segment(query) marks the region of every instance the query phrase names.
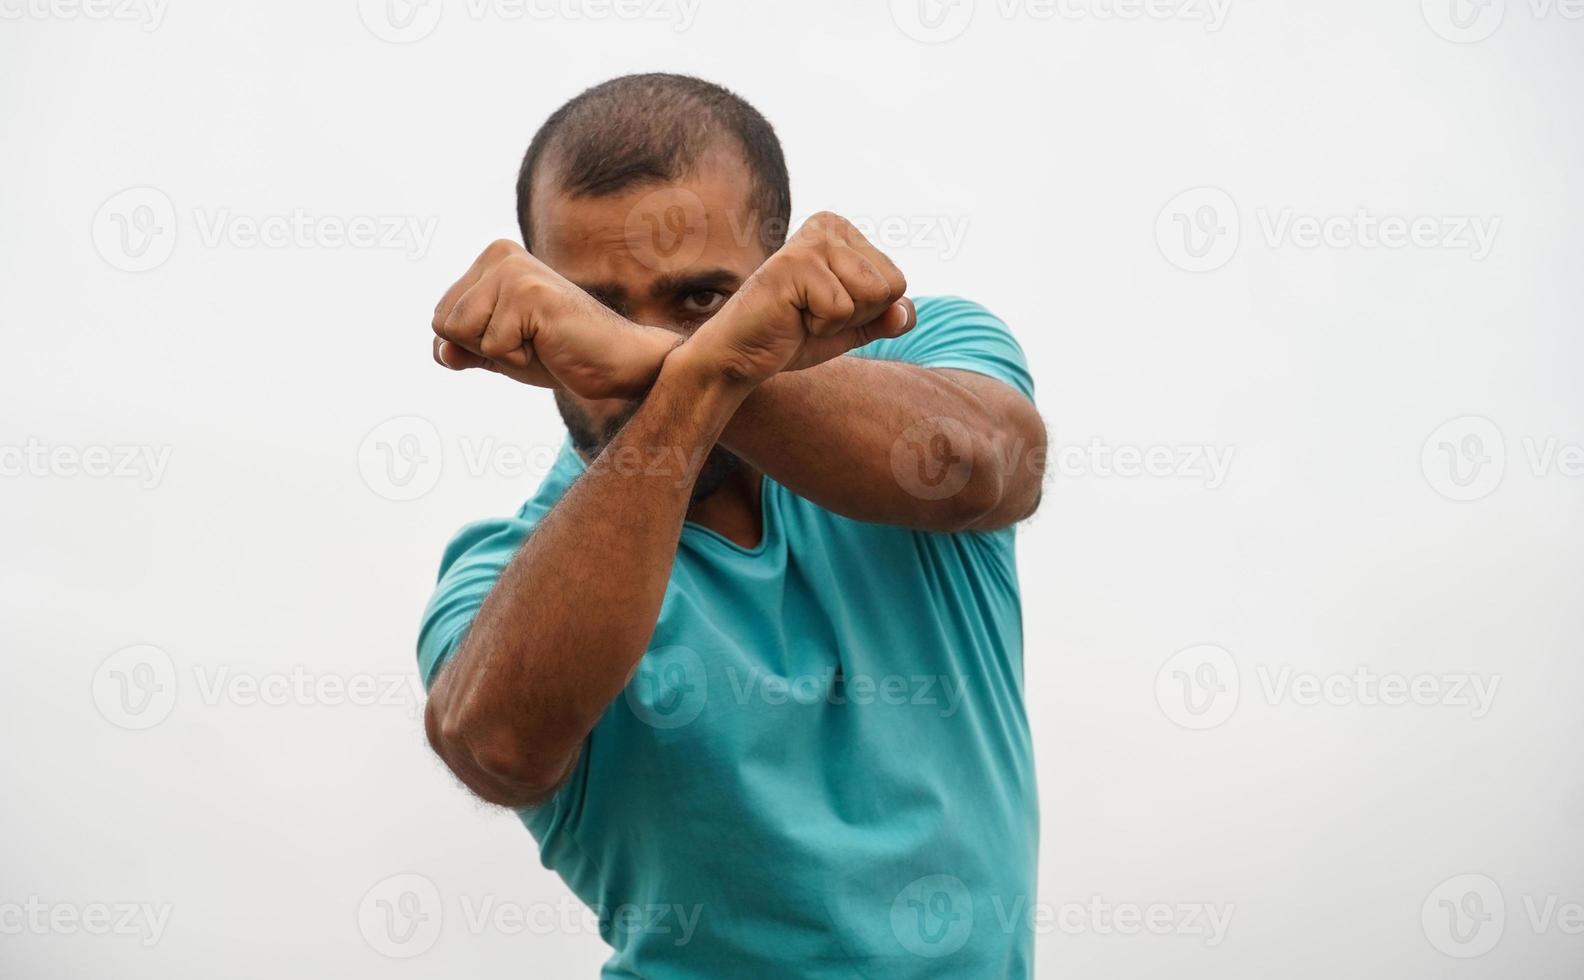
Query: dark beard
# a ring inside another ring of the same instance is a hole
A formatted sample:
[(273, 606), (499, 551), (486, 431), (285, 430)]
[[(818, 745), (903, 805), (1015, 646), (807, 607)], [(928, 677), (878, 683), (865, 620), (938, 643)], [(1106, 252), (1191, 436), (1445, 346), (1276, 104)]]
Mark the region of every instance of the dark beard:
[[(636, 413), (641, 403), (635, 402), (599, 427), (561, 389), (555, 389), (554, 394), (556, 404), (575, 448), (589, 461), (598, 457)], [(695, 503), (716, 493), (742, 465), (741, 458), (716, 444), (711, 450), (702, 466), (691, 492), (690, 503)]]

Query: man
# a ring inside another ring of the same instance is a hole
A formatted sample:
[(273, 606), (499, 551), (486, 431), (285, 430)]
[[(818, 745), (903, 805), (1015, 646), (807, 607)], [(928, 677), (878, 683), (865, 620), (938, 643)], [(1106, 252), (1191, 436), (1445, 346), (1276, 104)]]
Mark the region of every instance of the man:
[(726, 89), (679, 75), (616, 78), (579, 95), (548, 119), (525, 154), (516, 193), (523, 244), (493, 243), (436, 306), (434, 357), (448, 369), (484, 369), (552, 389), (571, 438), (556, 465), (516, 517), (469, 525), (448, 547), (418, 641), (431, 745), (457, 777), (482, 800), (518, 809), (549, 866), (599, 915), (613, 952), (605, 977), (1010, 977), (1030, 974), (1037, 828), (1033, 765), (1022, 694), (1022, 638), (1012, 525), (1038, 506), (1045, 436), (1022, 353), (1004, 326), (982, 308), (959, 299), (908, 300), (899, 270), (844, 219), (821, 213), (786, 239), (791, 194), (780, 146), (768, 122)]

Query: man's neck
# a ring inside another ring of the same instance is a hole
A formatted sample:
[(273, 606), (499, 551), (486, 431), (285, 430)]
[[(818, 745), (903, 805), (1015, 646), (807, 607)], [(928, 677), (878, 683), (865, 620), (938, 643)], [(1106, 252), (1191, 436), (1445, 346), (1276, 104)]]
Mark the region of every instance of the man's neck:
[(710, 529), (746, 549), (758, 547), (763, 531), (761, 500), (762, 474), (756, 469), (744, 463), (712, 494), (691, 504), (686, 516), (688, 521)]

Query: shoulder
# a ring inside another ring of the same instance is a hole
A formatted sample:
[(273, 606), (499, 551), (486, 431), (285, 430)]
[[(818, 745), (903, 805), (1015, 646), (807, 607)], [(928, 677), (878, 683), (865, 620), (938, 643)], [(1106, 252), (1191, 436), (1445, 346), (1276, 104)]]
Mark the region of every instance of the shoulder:
[(917, 325), (904, 336), (876, 341), (855, 352), (859, 356), (910, 363), (925, 367), (964, 370), (983, 374), (1008, 384), (1032, 401), (1034, 397), (1034, 385), (1024, 352), (1007, 324), (982, 304), (962, 297), (946, 295), (913, 298), (917, 314)]

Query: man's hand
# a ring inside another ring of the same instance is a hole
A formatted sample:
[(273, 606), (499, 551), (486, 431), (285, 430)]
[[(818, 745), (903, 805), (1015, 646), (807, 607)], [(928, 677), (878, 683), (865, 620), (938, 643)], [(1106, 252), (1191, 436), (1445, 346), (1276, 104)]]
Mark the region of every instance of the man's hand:
[(435, 333), (434, 358), (451, 369), (485, 368), (531, 385), (564, 388), (586, 398), (636, 398), (649, 388), (666, 356), (682, 339), (672, 331), (635, 324), (616, 314), (511, 241), (493, 242), (436, 305), (432, 325)]
[(844, 218), (824, 211), (812, 217), (748, 279), (716, 315), (697, 329), (678, 353), (713, 368), (734, 382), (755, 386), (783, 371), (812, 367), (877, 339), (899, 336), (914, 326), (915, 314), (911, 303), (903, 298), (907, 282), (895, 265)]

